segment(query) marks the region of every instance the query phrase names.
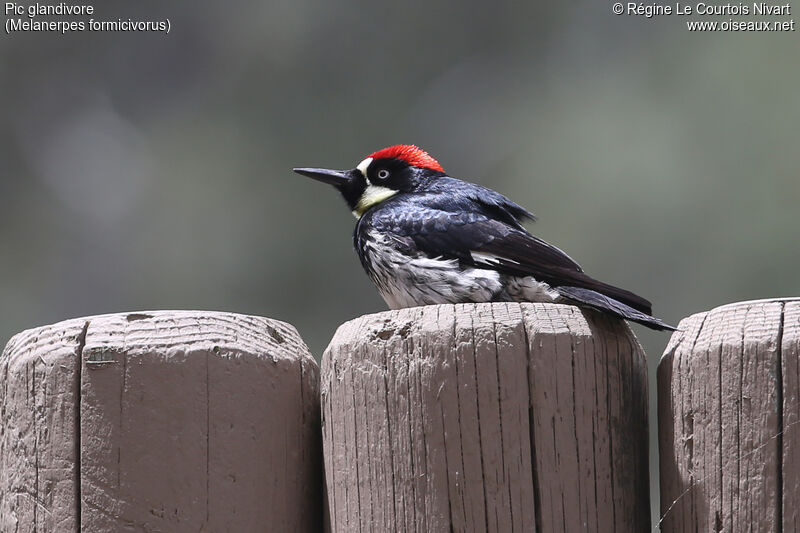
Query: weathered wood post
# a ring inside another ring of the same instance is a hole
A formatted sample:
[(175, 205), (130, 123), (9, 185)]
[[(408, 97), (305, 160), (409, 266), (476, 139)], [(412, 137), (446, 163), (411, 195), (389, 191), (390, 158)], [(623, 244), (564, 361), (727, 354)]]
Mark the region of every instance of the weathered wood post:
[(365, 316), (340, 326), (323, 357), (321, 383), (325, 469), (332, 532), (474, 532), (641, 532), (649, 530), (647, 415), (647, 374), (644, 353), (626, 324), (561, 304), (496, 304), (426, 306)]
[(668, 345), (658, 368), (658, 391), (662, 532), (779, 532), (800, 531), (800, 381), (800, 299), (744, 302), (724, 306), (683, 319)]
[(167, 531), (171, 532), (318, 531), (321, 526), (321, 459), (319, 437), (318, 368), (293, 327), (275, 320), (224, 313), (194, 312), (155, 312), (110, 315), (73, 320), (22, 332), (9, 342), (0, 360), (0, 531), (69, 532)]

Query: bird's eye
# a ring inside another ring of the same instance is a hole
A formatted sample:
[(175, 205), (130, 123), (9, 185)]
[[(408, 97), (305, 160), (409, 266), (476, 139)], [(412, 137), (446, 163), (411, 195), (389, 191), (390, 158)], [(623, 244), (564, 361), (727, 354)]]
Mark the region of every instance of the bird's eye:
[(386, 180), (390, 176), (390, 172), (386, 169), (380, 169), (377, 173), (377, 178), (381, 180)]

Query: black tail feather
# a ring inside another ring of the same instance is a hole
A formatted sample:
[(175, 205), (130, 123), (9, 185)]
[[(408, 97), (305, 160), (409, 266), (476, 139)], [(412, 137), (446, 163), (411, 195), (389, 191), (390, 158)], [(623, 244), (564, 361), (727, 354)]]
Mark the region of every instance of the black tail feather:
[(638, 323), (655, 330), (666, 330), (673, 331), (677, 329), (661, 320), (610, 297), (593, 290), (576, 287), (559, 286), (554, 289), (565, 298), (574, 302), (580, 305), (587, 306), (617, 316), (624, 319)]
[[(629, 291), (588, 277), (589, 283), (580, 286), (583, 289), (587, 289), (594, 292), (597, 292), (615, 301), (647, 315), (652, 315), (652, 305), (648, 300)], [(579, 287), (571, 284), (567, 289), (576, 289)]]

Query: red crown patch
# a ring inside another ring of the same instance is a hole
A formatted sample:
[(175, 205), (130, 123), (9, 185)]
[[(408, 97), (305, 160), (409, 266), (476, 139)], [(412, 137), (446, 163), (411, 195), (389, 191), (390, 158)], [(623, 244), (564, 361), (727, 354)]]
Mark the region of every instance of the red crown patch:
[(425, 151), (414, 145), (396, 145), (379, 150), (367, 156), (374, 159), (389, 158), (394, 158), (404, 161), (413, 166), (443, 172), (445, 171), (438, 162)]

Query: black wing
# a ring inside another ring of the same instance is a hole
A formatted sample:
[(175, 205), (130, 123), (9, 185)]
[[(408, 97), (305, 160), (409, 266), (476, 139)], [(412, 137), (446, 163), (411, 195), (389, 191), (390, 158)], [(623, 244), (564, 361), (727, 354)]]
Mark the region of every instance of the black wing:
[(560, 249), (530, 234), (519, 224), (513, 226), (502, 220), (498, 220), (492, 212), (476, 202), (468, 208), (447, 206), (430, 207), (417, 199), (413, 202), (396, 199), (403, 204), (402, 209), (381, 209), (370, 213), (371, 224), (380, 231), (387, 231), (404, 240), (411, 239), (415, 248), (432, 257), (457, 258), (462, 264), (495, 270), (504, 274), (523, 277), (530, 276), (555, 288), (566, 286), (592, 290), (614, 299), (642, 313), (651, 314), (651, 305), (649, 301), (631, 292), (596, 280), (585, 274), (579, 265)]

